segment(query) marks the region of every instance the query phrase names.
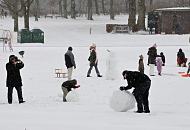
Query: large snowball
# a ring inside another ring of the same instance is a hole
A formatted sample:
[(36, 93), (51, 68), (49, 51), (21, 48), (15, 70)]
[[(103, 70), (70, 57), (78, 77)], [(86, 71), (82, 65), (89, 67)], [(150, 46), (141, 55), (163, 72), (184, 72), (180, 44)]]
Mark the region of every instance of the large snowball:
[(125, 112), (129, 110), (134, 108), (135, 106), (135, 101), (136, 103), (135, 97), (131, 93), (127, 91), (123, 91), (117, 90), (118, 91), (114, 91), (112, 96), (110, 100), (110, 107), (116, 111), (121, 112)]
[(66, 97), (67, 102), (78, 102), (79, 100), (79, 95), (76, 90), (73, 90), (69, 92)]

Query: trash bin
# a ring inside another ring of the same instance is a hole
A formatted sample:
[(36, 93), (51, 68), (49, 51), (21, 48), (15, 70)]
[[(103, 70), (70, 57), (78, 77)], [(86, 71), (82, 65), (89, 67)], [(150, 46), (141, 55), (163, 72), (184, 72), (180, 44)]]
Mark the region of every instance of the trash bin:
[(17, 38), (17, 42), (20, 43), (31, 43), (32, 41), (32, 34), (29, 30), (25, 29), (21, 29), (18, 33)]
[(42, 30), (38, 29), (33, 29), (31, 30), (32, 36), (32, 42), (35, 43), (44, 43), (44, 32)]

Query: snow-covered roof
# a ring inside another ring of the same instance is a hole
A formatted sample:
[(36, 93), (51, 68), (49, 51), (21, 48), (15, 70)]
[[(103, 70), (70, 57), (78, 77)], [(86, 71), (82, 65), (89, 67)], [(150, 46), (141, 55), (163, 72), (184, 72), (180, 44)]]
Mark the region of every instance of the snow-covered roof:
[(175, 7), (171, 8), (165, 8), (157, 9), (154, 11), (190, 11), (190, 7)]

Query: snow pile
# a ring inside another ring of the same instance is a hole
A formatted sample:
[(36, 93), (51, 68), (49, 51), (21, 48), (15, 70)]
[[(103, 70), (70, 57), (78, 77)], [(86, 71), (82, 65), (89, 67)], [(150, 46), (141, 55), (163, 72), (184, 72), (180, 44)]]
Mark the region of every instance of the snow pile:
[(125, 112), (129, 110), (134, 108), (135, 107), (135, 103), (136, 101), (133, 95), (132, 93), (131, 95), (131, 93), (127, 91), (123, 91), (117, 90), (118, 91), (114, 91), (110, 101), (110, 107), (116, 111), (121, 112)]
[(73, 90), (69, 92), (66, 97), (67, 102), (78, 102), (79, 100), (79, 95), (77, 91), (75, 90)]

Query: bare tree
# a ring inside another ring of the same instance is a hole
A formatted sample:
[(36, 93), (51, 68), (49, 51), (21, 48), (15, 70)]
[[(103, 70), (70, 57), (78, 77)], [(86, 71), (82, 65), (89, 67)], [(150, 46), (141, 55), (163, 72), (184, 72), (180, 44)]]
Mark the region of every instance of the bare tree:
[(30, 11), (30, 7), (32, 3), (34, 0), (21, 0), (21, 3), (23, 7), (24, 19), (24, 27), (29, 30), (29, 23)]
[(149, 0), (149, 11), (152, 11), (153, 9), (153, 0)]
[(99, 15), (100, 15), (99, 10), (98, 0), (94, 0), (95, 4), (96, 14)]
[(102, 0), (102, 12), (105, 16), (105, 4), (104, 0)]
[(71, 18), (76, 19), (76, 15), (75, 6), (75, 0), (71, 0)]
[(93, 14), (92, 7), (92, 0), (88, 0), (87, 6), (88, 10), (87, 15), (88, 15), (87, 18), (89, 20), (93, 20), (92, 15)]
[(40, 14), (38, 13), (40, 13), (40, 9), (39, 0), (35, 0), (35, 21), (39, 21), (38, 20)]
[(63, 16), (63, 9), (62, 6), (63, 8), (62, 4), (63, 0), (59, 0), (59, 15)]
[(21, 0), (1, 0), (0, 2), (0, 6), (4, 8), (9, 10), (13, 17), (14, 21), (14, 31), (17, 32), (18, 32), (19, 28), (18, 23), (18, 17), (19, 13), (22, 9), (22, 7), (20, 1)]
[(114, 4), (113, 0), (110, 0), (110, 19), (113, 20), (114, 20)]
[(129, 0), (125, 0), (125, 7), (126, 11), (124, 12), (128, 12), (129, 10)]
[(146, 11), (145, 6), (145, 0), (138, 0), (138, 18), (137, 22), (138, 30), (145, 30), (145, 9)]
[(132, 31), (136, 31), (135, 26), (136, 28), (136, 0), (129, 0), (129, 13), (128, 24), (130, 28)]
[(68, 19), (66, 18), (68, 18), (67, 7), (67, 0), (63, 0), (63, 4), (64, 14), (64, 18)]

